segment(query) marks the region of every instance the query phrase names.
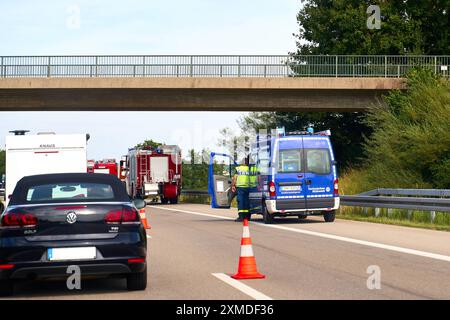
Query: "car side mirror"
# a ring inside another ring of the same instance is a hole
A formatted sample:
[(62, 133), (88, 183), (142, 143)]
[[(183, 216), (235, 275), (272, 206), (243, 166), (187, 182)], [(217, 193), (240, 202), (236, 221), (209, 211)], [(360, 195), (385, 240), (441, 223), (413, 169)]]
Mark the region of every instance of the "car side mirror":
[(133, 199), (133, 201), (132, 201), (134, 205), (138, 210), (143, 209), (146, 207), (146, 203), (143, 199), (135, 198), (137, 199)]
[(339, 163), (335, 160), (333, 160), (332, 163), (332, 165), (336, 165)]

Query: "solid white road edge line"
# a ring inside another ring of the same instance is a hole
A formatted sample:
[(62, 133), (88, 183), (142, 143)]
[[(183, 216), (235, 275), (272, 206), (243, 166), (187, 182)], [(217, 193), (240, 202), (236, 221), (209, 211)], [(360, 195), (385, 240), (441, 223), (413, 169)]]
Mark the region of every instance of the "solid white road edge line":
[(249, 296), (255, 299), (256, 300), (273, 300), (273, 299), (256, 290), (241, 282), (236, 280), (225, 274), (221, 273), (212, 273), (213, 276), (219, 279)]
[[(335, 240), (357, 244), (378, 248), (402, 253), (424, 257), (443, 261), (450, 262), (450, 256), (443, 255), (412, 249), (406, 248), (390, 245), (367, 241), (351, 238), (306, 230), (287, 227), (283, 226), (273, 225), (268, 225), (251, 221), (250, 223), (253, 224), (265, 227), (283, 230), (304, 234)], [(181, 212), (198, 215), (212, 217), (219, 219), (224, 219), (233, 220), (233, 218), (208, 214), (200, 213), (189, 211), (177, 209), (164, 208), (158, 207), (158, 209)]]

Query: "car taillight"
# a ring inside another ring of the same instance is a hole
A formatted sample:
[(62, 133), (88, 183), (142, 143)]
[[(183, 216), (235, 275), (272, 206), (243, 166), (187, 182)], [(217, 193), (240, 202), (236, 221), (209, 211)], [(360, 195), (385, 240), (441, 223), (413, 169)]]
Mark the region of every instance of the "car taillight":
[(35, 215), (31, 214), (32, 213), (12, 212), (6, 212), (3, 216), (1, 221), (1, 225), (5, 227), (32, 227), (36, 226), (38, 221)]
[(117, 224), (127, 222), (139, 222), (139, 218), (137, 220), (138, 214), (133, 208), (125, 207), (121, 210), (113, 210), (108, 212), (105, 216), (105, 222), (109, 224)]
[(105, 216), (105, 222), (108, 223), (119, 223), (121, 222), (122, 210), (115, 210), (113, 211), (109, 211)]
[(334, 187), (333, 194), (337, 196), (338, 194), (338, 179), (335, 179), (334, 182)]
[(122, 212), (122, 222), (133, 222), (137, 220), (137, 213), (134, 209), (130, 208), (124, 208)]
[(275, 184), (272, 180), (269, 184), (269, 191), (270, 197), (275, 197), (276, 195), (276, 189)]

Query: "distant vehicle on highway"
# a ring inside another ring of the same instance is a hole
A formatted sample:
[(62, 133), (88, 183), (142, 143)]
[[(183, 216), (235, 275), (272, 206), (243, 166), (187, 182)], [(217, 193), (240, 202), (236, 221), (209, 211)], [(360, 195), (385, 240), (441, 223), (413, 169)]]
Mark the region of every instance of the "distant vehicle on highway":
[(9, 200), (9, 197), (12, 193), (18, 181), (24, 176), (51, 173), (67, 173), (86, 172), (86, 157), (87, 141), (90, 135), (82, 134), (69, 134), (39, 133), (35, 135), (27, 135), (25, 130), (10, 131), (15, 135), (6, 136), (6, 186), (5, 190), (6, 204)]
[(0, 200), (4, 200), (3, 198), (5, 195), (5, 182), (6, 178), (5, 174), (2, 174), (0, 177)]
[(121, 161), (120, 170), (120, 177), (125, 169), (125, 180), (128, 194), (133, 198), (138, 197), (144, 199), (150, 199), (154, 201), (160, 200), (164, 204), (169, 203), (177, 203), (181, 192), (182, 174), (182, 164), (181, 149), (175, 145), (163, 145), (156, 148), (148, 147), (130, 149), (124, 161)]
[(88, 160), (87, 165), (87, 172), (90, 173), (94, 173), (111, 174), (117, 177), (119, 177), (119, 167), (115, 159), (104, 159), (102, 160), (96, 161), (92, 160)]
[[(310, 215), (323, 215), (326, 222), (333, 222), (335, 218), (335, 212), (339, 207), (338, 180), (336, 164), (330, 139), (330, 130), (316, 133), (310, 128), (305, 132), (298, 132), (284, 133), (284, 127), (273, 131), (271, 135), (257, 138), (256, 142), (251, 146), (250, 157), (250, 167), (256, 166), (258, 181), (257, 185), (250, 188), (250, 213), (255, 214), (262, 214), (265, 224), (273, 223), (274, 217), (298, 216), (301, 220)], [(212, 153), (210, 158), (209, 179), (209, 191), (212, 196), (212, 207), (217, 208), (230, 207), (232, 195), (231, 190), (231, 169), (228, 176), (214, 173), (213, 168), (216, 156), (220, 156), (232, 159), (229, 155)]]
[(5, 174), (2, 174), (0, 178), (0, 214), (2, 213), (4, 209), (4, 205), (3, 203), (5, 196)]
[(147, 269), (146, 258), (147, 238), (138, 211), (146, 206), (142, 199), (130, 200), (121, 181), (113, 175), (80, 173), (27, 176), (21, 179), (14, 190), (8, 206), (0, 218), (0, 295), (9, 295), (13, 293), (13, 288), (15, 280), (58, 278), (68, 278), (67, 267), (73, 265), (80, 267), (82, 280), (84, 276), (117, 276), (126, 277), (128, 290), (142, 290), (146, 288), (147, 280)]
[(95, 161), (96, 160), (89, 159), (91, 160), (87, 160), (87, 173), (94, 173)]

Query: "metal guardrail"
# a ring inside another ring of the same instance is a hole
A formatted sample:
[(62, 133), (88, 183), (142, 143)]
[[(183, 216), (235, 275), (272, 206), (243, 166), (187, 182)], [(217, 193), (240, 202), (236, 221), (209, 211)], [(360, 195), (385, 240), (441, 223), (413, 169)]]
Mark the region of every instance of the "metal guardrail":
[(450, 212), (450, 189), (391, 189), (379, 188), (357, 195), (345, 196), (341, 196), (341, 205), (346, 206), (373, 207), (376, 208), (390, 208), (414, 210), (431, 211)]
[(450, 212), (450, 199), (421, 198), (399, 197), (368, 196), (360, 196), (357, 195), (353, 196), (341, 196), (341, 205), (346, 206), (372, 207), (375, 208), (389, 208), (402, 209), (426, 211), (433, 211)]
[[(450, 212), (450, 189), (376, 189), (356, 195), (340, 195), (341, 205), (346, 206), (368, 207), (379, 208), (402, 209), (424, 211), (429, 211)], [(200, 190), (182, 190), (182, 194), (187, 195), (208, 195), (208, 191)], [(402, 195), (404, 197), (398, 197), (398, 195)]]
[(187, 195), (200, 196), (205, 195), (205, 196), (209, 195), (209, 192), (204, 190), (182, 190), (181, 193), (183, 195)]
[(383, 188), (374, 189), (363, 193), (360, 193), (359, 196), (363, 196), (364, 195), (368, 196), (385, 195), (389, 195), (393, 196), (394, 195), (410, 196), (433, 197), (450, 197), (450, 189), (395, 189)]
[(388, 55), (384, 56), (362, 55), (166, 55), (122, 55), (107, 56), (0, 56), (0, 77), (4, 78), (17, 77), (386, 77), (401, 77), (415, 66), (423, 66), (445, 76), (449, 77), (450, 56), (398, 56)]

